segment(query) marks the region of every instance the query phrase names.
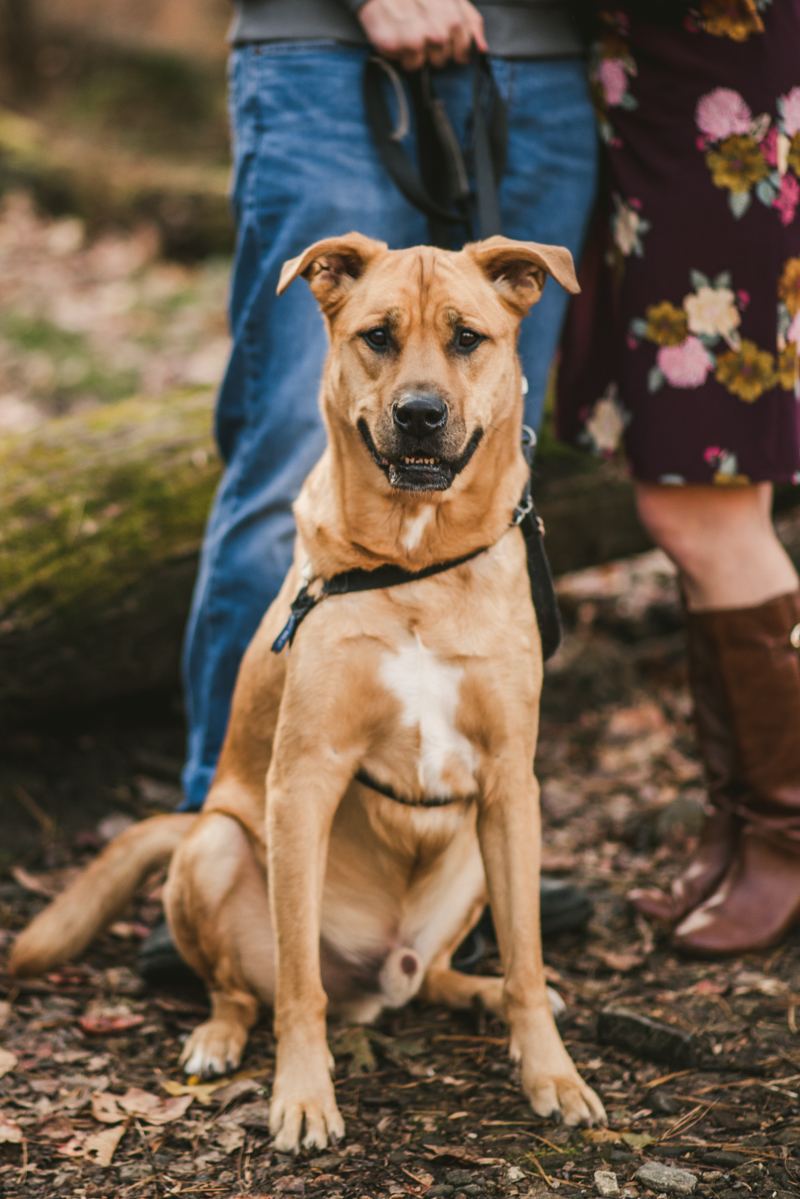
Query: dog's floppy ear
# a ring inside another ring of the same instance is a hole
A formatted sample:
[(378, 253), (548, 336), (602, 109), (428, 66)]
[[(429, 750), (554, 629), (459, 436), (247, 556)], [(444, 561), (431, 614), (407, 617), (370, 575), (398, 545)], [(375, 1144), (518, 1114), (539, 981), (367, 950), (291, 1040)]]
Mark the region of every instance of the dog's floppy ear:
[(338, 307), (355, 280), (359, 278), (372, 260), (387, 249), (386, 243), (371, 239), (353, 231), (345, 236), (324, 239), (308, 247), (301, 255), (284, 263), (276, 294), (281, 295), (300, 274), (307, 279), (313, 293), (324, 311), (330, 313)]
[(490, 281), (502, 300), (524, 316), (540, 297), (548, 274), (554, 278), (570, 293), (577, 294), (580, 290), (575, 273), (572, 255), (566, 248), (529, 242), (517, 241), (500, 236), (494, 236), (465, 248)]

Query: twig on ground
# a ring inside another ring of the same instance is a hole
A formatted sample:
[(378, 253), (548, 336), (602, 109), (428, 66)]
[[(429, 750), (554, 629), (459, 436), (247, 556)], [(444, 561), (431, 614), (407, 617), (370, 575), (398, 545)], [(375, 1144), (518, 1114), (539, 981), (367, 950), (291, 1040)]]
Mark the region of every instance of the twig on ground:
[(160, 1199), (163, 1193), (158, 1174), (158, 1170), (149, 1144), (144, 1131), (138, 1119), (134, 1119), (134, 1123), (143, 1145), (144, 1151), (149, 1165), (153, 1173), (153, 1181), (158, 1199)]

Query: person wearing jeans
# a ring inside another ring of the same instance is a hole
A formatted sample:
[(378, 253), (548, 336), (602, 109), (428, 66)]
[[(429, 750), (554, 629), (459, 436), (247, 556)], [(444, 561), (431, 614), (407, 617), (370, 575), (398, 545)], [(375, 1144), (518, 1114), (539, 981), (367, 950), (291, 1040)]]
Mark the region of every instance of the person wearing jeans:
[[(327, 342), (322, 319), (309, 289), (296, 288), (279, 299), (275, 295), (281, 264), (318, 239), (355, 230), (399, 248), (428, 242), (427, 219), (404, 199), (383, 166), (365, 119), (361, 82), (366, 58), (376, 50), (408, 69), (432, 65), (434, 88), (469, 159), (472, 94), (471, 45), (489, 52), (493, 74), (508, 111), (508, 154), (499, 194), (504, 233), (509, 237), (567, 246), (576, 255), (580, 249), (595, 185), (595, 134), (580, 43), (564, 5), (556, 0), (530, 0), (510, 6), (449, 0), (331, 0), (241, 0), (236, 13), (230, 69), (230, 108), (234, 150), (233, 203), (238, 235), (230, 298), (233, 348), (217, 406), (216, 433), (225, 467), (207, 527), (185, 644), (184, 673), (189, 728), (183, 810), (200, 809), (210, 785), (226, 728), (230, 701), (241, 657), (281, 584), (292, 558), (294, 531), (292, 503), (324, 446), (317, 396)], [(526, 422), (536, 429), (540, 420), (546, 384), (566, 306), (566, 293), (552, 283), (522, 327), (520, 351), (527, 383)], [(459, 248), (469, 231), (456, 229), (452, 248)], [(405, 142), (414, 157), (413, 129)]]

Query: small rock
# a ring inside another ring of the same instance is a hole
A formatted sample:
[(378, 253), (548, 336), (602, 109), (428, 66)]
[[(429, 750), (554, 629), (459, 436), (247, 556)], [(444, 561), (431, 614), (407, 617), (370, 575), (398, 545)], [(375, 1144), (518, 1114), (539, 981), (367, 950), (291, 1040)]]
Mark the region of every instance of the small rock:
[(456, 1169), (451, 1169), (446, 1172), (445, 1177), (448, 1184), (455, 1186), (461, 1186), (472, 1183), (474, 1176), (468, 1171)]
[(679, 841), (688, 836), (699, 836), (706, 818), (703, 793), (698, 790), (692, 790), (679, 795), (660, 812), (655, 824), (655, 836), (658, 844)]
[(622, 1007), (606, 1007), (599, 1012), (597, 1036), (600, 1044), (610, 1044), (644, 1058), (673, 1065), (679, 1068), (693, 1068), (698, 1064), (699, 1046), (694, 1035), (651, 1019)]
[(525, 1180), (526, 1176), (525, 1172), (519, 1166), (511, 1165), (507, 1171), (507, 1181), (510, 1183), (516, 1183)]
[(455, 1191), (454, 1186), (443, 1184), (439, 1184), (433, 1186), (426, 1192), (427, 1196), (440, 1197), (446, 1197), (454, 1195)]
[(642, 1183), (649, 1188), (657, 1192), (663, 1191), (681, 1194), (690, 1194), (694, 1191), (697, 1184), (697, 1176), (689, 1171), (674, 1167), (667, 1166), (659, 1162), (648, 1162), (635, 1173), (635, 1180)]
[(651, 1092), (646, 1101), (647, 1106), (655, 1114), (668, 1115), (672, 1115), (678, 1112), (680, 1105), (678, 1101), (673, 1096), (659, 1088)]
[(701, 1173), (701, 1180), (705, 1183), (715, 1183), (720, 1181), (725, 1176), (722, 1171), (714, 1170), (709, 1171), (705, 1171)]
[(594, 1171), (594, 1182), (598, 1195), (605, 1197), (615, 1196), (619, 1194), (619, 1188), (616, 1174), (610, 1171), (600, 1170)]
[(132, 1163), (122, 1165), (119, 1170), (119, 1177), (122, 1182), (128, 1182), (141, 1180), (152, 1176), (152, 1169), (145, 1163)]
[(735, 1168), (745, 1163), (748, 1159), (745, 1155), (734, 1152), (721, 1150), (715, 1150), (703, 1154), (700, 1160), (705, 1165), (719, 1167), (726, 1169)]

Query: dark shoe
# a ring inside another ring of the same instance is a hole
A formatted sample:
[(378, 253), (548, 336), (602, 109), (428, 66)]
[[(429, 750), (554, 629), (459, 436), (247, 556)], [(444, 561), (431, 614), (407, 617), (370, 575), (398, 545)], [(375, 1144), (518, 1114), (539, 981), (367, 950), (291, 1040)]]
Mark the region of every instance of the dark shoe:
[(198, 975), (186, 964), (175, 946), (166, 919), (155, 926), (141, 945), (137, 963), (138, 972), (150, 986), (167, 989), (196, 989), (202, 982)]
[(800, 916), (800, 652), (800, 590), (755, 607), (701, 614), (715, 643), (718, 665), (728, 699), (741, 779), (746, 786), (734, 805), (734, 814), (742, 824), (735, 857), (713, 894), (692, 911), (675, 930), (674, 945), (688, 953), (719, 956), (767, 948), (778, 943)]
[[(575, 884), (548, 878), (540, 878), (540, 915), (542, 936), (546, 937), (566, 931), (582, 931), (593, 914), (594, 906), (588, 894)], [(485, 952), (497, 950), (497, 940), (490, 909), (487, 905), (478, 923), (457, 949), (452, 958), (452, 968), (462, 973), (471, 974), (475, 972)]]

